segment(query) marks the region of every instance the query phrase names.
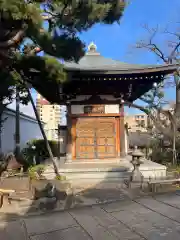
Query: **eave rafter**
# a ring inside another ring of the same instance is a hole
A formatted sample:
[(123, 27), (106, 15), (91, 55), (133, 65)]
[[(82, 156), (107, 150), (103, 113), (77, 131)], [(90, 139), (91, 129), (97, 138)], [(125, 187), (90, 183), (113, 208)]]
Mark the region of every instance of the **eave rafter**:
[(75, 81), (139, 81), (144, 80), (142, 81), (148, 80), (155, 81), (159, 79), (163, 80), (165, 75), (163, 74), (158, 74), (150, 75), (146, 74), (148, 75), (131, 76), (122, 76), (114, 75), (116, 76), (111, 75), (103, 76), (81, 76), (83, 75), (76, 76), (72, 76), (72, 80)]
[(74, 73), (71, 74), (68, 83), (63, 86), (63, 91), (66, 96), (71, 96), (76, 95), (111, 95), (118, 99), (122, 99), (130, 101), (133, 101), (142, 95), (146, 92), (152, 87), (154, 82), (160, 83), (159, 82), (163, 81), (165, 74), (161, 73), (156, 73), (152, 74), (152, 73), (148, 74), (124, 75), (111, 75), (113, 74), (105, 75), (101, 74), (97, 75), (94, 74)]

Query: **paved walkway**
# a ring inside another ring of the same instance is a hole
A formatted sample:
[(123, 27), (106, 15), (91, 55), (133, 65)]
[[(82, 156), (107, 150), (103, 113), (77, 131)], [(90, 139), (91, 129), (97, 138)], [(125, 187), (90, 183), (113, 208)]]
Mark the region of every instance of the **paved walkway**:
[(36, 216), (25, 218), (22, 217), (18, 220), (8, 222), (8, 215), (7, 218), (7, 222), (0, 222), (0, 239), (5, 240), (12, 240), (16, 239), (21, 240), (59, 240), (63, 239), (68, 240), (87, 240), (91, 239), (98, 240), (114, 240), (119, 239), (126, 240), (140, 240), (144, 239), (153, 240), (157, 240), (164, 239), (162, 240), (180, 239), (180, 195), (173, 193), (156, 196), (157, 198), (147, 197), (140, 198), (132, 201), (128, 200), (90, 207), (86, 207), (79, 209)]

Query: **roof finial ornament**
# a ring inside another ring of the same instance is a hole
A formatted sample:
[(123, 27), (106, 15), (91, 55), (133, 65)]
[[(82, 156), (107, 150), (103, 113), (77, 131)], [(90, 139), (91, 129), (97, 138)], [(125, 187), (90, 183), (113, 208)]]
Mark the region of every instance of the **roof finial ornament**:
[(97, 48), (97, 46), (93, 43), (95, 42), (91, 42), (88, 47), (88, 51), (92, 52), (96, 52)]
[(101, 54), (97, 52), (97, 47), (95, 43), (93, 42), (91, 42), (88, 46), (88, 50), (86, 54), (87, 55), (99, 55)]

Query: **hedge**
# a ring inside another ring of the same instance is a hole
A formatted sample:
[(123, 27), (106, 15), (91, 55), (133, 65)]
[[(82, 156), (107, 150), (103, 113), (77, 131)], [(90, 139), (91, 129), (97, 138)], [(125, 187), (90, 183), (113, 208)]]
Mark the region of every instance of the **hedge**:
[[(33, 158), (35, 155), (37, 163), (40, 163), (44, 161), (49, 158), (49, 156), (46, 145), (44, 139), (36, 139), (27, 143), (27, 147), (25, 147), (22, 151), (22, 153), (25, 159), (29, 164), (29, 165), (33, 165)], [(59, 155), (58, 141), (50, 140), (48, 141), (52, 151), (54, 157), (58, 157)], [(33, 146), (35, 146), (35, 149), (33, 149)]]

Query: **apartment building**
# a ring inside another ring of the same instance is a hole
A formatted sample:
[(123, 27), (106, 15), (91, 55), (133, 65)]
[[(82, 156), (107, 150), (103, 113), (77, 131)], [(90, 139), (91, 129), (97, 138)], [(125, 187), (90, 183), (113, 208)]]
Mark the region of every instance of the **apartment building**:
[(37, 108), (41, 121), (45, 122), (44, 129), (49, 140), (57, 140), (58, 138), (58, 125), (65, 125), (65, 105), (64, 107), (59, 105), (53, 104), (51, 104), (39, 94), (38, 93), (36, 104)]
[(127, 115), (125, 117), (125, 122), (128, 126), (129, 131), (131, 132), (135, 132), (139, 131), (141, 132), (145, 132), (147, 131), (148, 123), (149, 125), (149, 120), (147, 115), (142, 113), (143, 114), (139, 113), (141, 114)]

